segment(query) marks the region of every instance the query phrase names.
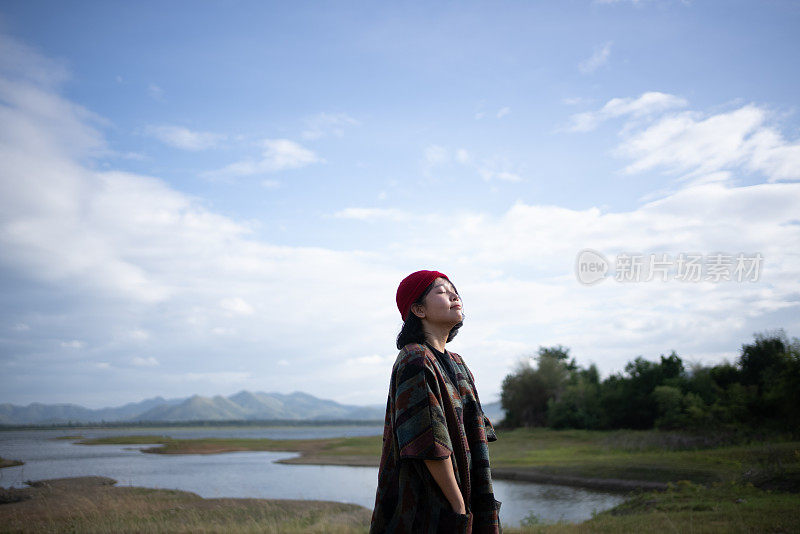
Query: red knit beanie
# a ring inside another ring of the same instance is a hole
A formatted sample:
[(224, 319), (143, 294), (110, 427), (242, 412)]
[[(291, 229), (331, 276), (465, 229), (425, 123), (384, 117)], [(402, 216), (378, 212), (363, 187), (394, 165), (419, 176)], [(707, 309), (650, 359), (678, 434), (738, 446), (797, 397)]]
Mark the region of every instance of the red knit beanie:
[(449, 279), (446, 274), (436, 271), (424, 270), (420, 270), (409, 275), (400, 282), (396, 296), (396, 302), (402, 318), (405, 322), (410, 311), (411, 306), (424, 291), (436, 278), (441, 277)]

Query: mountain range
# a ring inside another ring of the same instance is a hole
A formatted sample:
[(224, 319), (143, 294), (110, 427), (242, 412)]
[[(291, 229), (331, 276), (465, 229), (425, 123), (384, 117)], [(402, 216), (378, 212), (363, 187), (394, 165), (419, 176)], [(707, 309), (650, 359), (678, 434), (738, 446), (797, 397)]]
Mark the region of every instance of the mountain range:
[[(186, 398), (165, 399), (161, 396), (117, 407), (91, 409), (73, 404), (49, 404), (33, 403), (27, 406), (0, 404), (0, 425), (7, 425), (121, 422), (157, 422), (263, 420), (327, 421), (334, 420), (369, 421), (383, 421), (385, 414), (385, 405), (358, 406), (341, 404), (331, 400), (321, 399), (300, 391), (288, 394), (243, 391), (227, 397), (223, 396), (206, 397), (197, 395)], [(499, 402), (484, 406), (485, 411), (493, 422), (502, 419)]]
[(251, 420), (383, 420), (385, 410), (384, 406), (357, 406), (340, 404), (331, 400), (320, 399), (302, 392), (287, 394), (242, 391), (228, 397), (221, 396), (207, 397), (196, 395), (186, 398), (166, 399), (158, 397), (118, 407), (90, 409), (74, 404), (48, 404), (34, 403), (24, 407), (10, 404), (0, 404), (0, 424), (44, 424), (108, 422), (161, 422)]

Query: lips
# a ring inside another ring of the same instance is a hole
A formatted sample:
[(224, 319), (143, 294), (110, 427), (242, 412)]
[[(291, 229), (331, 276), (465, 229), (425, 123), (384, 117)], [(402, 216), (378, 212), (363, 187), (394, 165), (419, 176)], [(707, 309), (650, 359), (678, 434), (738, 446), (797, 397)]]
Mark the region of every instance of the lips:
[(461, 305), (455, 305), (450, 308), (452, 309), (461, 309)]

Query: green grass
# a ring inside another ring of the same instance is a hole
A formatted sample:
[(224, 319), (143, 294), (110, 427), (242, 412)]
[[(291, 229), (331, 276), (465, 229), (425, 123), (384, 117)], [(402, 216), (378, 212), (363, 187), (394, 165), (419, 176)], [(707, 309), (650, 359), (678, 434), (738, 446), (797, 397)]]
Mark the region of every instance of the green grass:
[[(614, 431), (604, 432), (579, 430), (517, 429), (498, 433), (499, 440), (489, 445), (492, 466), (554, 475), (593, 478), (649, 481), (665, 483), (683, 480), (706, 484), (737, 481), (765, 485), (800, 481), (800, 441), (761, 442), (701, 448), (705, 442), (671, 434), (652, 431)], [(382, 436), (376, 436), (306, 440), (240, 439), (172, 439), (161, 436), (124, 436), (82, 440), (81, 444), (155, 444), (159, 446), (147, 451), (165, 454), (205, 454), (236, 451), (294, 451), (302, 453), (302, 458), (289, 460), (288, 463), (337, 463), (355, 465), (379, 465)]]
[(531, 533), (554, 534), (640, 532), (683, 532), (696, 534), (740, 532), (800, 532), (800, 495), (793, 493), (777, 493), (761, 490), (752, 486), (733, 483), (717, 483), (709, 487), (695, 485), (689, 482), (678, 482), (664, 492), (637, 493), (624, 503), (611, 510), (596, 515), (591, 519), (579, 524), (533, 524), (529, 526), (503, 529), (508, 534), (526, 534)]
[(559, 431), (543, 429), (518, 429), (500, 433), (498, 441), (489, 444), (492, 467), (531, 469), (544, 473), (592, 478), (608, 478), (662, 482), (685, 480), (707, 484), (715, 482), (748, 481), (766, 484), (769, 478), (800, 479), (800, 441), (762, 442), (706, 448), (686, 448), (677, 450), (657, 439), (663, 434), (652, 431), (618, 431), (606, 432), (571, 430)]
[[(594, 431), (534, 429), (498, 431), (498, 441), (489, 444), (492, 467), (573, 477), (649, 481), (672, 484), (668, 491), (636, 493), (624, 504), (580, 524), (533, 524), (520, 528), (503, 529), (510, 534), (537, 532), (547, 533), (606, 532), (800, 532), (800, 464), (800, 442), (775, 438), (771, 441), (753, 440), (730, 444), (730, 440), (648, 431)], [(163, 444), (151, 452), (172, 453), (210, 453), (237, 450), (299, 451), (303, 456), (297, 463), (340, 463), (352, 465), (378, 465), (382, 436), (306, 440), (226, 439), (177, 440), (156, 436), (134, 436), (85, 440), (86, 444)], [(346, 526), (341, 532), (363, 532), (367, 524)], [(248, 532), (231, 528), (231, 532)]]
[(302, 458), (286, 460), (290, 463), (339, 463), (343, 464), (377, 466), (379, 462), (381, 443), (381, 436), (295, 440), (216, 438), (194, 439), (176, 439), (153, 435), (149, 436), (119, 436), (79, 440), (78, 444), (95, 445), (153, 444), (157, 446), (144, 451), (165, 454), (208, 454), (241, 451), (281, 451), (298, 452), (302, 454)]

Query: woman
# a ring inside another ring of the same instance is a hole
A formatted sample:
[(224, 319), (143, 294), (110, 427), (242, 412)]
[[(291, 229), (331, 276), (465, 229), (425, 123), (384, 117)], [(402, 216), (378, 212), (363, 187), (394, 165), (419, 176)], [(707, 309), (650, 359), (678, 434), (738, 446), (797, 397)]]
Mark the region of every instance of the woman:
[(453, 339), (464, 321), (459, 294), (447, 276), (441, 272), (422, 270), (407, 276), (398, 286), (396, 302), (404, 323), (396, 341), (400, 352), (392, 370), (383, 437), (383, 447), (370, 533), (501, 533), (498, 512), (501, 504), (494, 499), (487, 442), (497, 439), (492, 425), (483, 413), (471, 373), (459, 355), (445, 350), (445, 343)]

